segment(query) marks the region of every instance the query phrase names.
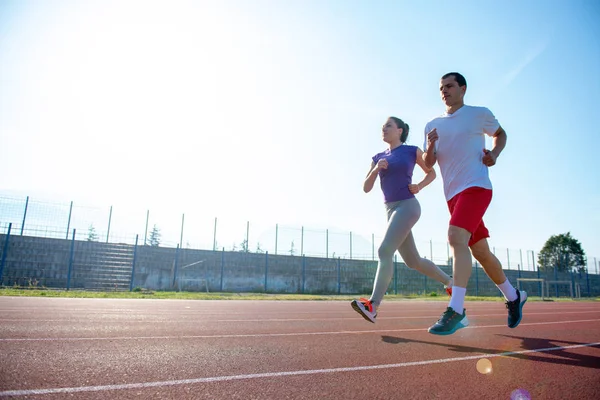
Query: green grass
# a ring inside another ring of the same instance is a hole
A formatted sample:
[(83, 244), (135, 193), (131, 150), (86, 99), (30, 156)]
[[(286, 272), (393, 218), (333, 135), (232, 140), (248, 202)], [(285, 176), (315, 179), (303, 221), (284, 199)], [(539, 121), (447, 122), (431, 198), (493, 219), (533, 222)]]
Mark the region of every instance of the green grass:
[[(307, 294), (281, 294), (259, 293), (228, 293), (181, 292), (163, 291), (153, 291), (137, 289), (131, 292), (113, 291), (93, 291), (69, 290), (12, 288), (0, 288), (0, 296), (48, 297), (75, 298), (108, 298), (147, 299), (175, 299), (198, 300), (329, 300), (348, 301), (361, 297), (368, 297), (368, 295), (329, 295)], [(448, 296), (430, 293), (421, 295), (385, 295), (385, 301), (417, 300), (426, 301), (447, 301)], [(500, 296), (487, 297), (479, 296), (467, 296), (466, 301), (504, 301)], [(600, 301), (598, 298), (584, 299), (577, 301)], [(540, 301), (540, 297), (530, 297), (529, 301)], [(574, 301), (566, 298), (553, 300), (556, 301)]]

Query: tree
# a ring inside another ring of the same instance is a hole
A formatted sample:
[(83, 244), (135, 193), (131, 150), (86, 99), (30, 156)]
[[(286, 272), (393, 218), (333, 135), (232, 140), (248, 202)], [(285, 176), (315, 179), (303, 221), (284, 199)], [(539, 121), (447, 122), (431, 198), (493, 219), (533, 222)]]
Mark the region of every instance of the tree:
[(257, 244), (256, 253), (264, 253), (264, 249), (263, 251), (262, 249), (259, 242)]
[(98, 241), (98, 236), (94, 227), (91, 223), (88, 229), (88, 234), (87, 241)]
[(248, 242), (245, 238), (241, 243), (240, 245), (241, 247), (239, 251), (242, 252), (248, 252)]
[(565, 234), (553, 235), (546, 242), (538, 256), (538, 265), (541, 270), (548, 270), (556, 267), (557, 271), (563, 271), (568, 272), (572, 271), (581, 272), (585, 272), (587, 261), (583, 250), (579, 241), (572, 237), (569, 231)]
[(155, 224), (150, 234), (149, 243), (150, 246), (157, 247), (160, 245), (161, 234), (159, 229)]
[(294, 256), (296, 251), (294, 245), (294, 241), (291, 242), (291, 247), (289, 251), (290, 255)]

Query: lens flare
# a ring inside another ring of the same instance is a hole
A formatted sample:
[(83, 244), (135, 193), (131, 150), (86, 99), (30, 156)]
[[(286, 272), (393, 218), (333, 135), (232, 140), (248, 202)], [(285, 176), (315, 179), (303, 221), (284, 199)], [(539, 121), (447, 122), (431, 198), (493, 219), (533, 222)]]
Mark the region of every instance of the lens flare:
[(485, 358), (478, 360), (476, 366), (477, 371), (482, 374), (490, 374), (492, 371), (492, 364), (490, 360)]
[(523, 389), (517, 389), (512, 392), (510, 396), (510, 400), (531, 400), (531, 396), (527, 390)]

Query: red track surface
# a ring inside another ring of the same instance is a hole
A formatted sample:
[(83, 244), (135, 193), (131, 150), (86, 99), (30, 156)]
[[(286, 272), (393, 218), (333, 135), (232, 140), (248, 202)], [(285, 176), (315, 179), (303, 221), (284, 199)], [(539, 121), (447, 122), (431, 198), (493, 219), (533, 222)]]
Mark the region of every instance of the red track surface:
[[(10, 298), (0, 296), (0, 398), (83, 399), (359, 399), (510, 399), (514, 389), (526, 389), (533, 399), (598, 399), (600, 379), (600, 303), (526, 303), (522, 324), (516, 329), (506, 328), (506, 310), (500, 302), (468, 302), (466, 311), (472, 326), (447, 337), (432, 336), (426, 330), (444, 310), (447, 302), (402, 301), (384, 302), (376, 324), (370, 324), (352, 310), (349, 302), (267, 301), (214, 301)], [(475, 365), (484, 357), (492, 362), (492, 373), (479, 373)]]

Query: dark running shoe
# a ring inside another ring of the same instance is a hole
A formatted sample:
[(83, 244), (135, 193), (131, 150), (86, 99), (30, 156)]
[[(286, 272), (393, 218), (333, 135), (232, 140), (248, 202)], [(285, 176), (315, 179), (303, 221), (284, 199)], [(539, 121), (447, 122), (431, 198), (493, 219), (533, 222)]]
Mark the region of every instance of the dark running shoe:
[(363, 298), (359, 300), (353, 300), (351, 303), (352, 308), (361, 315), (365, 319), (370, 322), (375, 323), (375, 318), (376, 320), (377, 313), (372, 304), (371, 301)]
[(506, 301), (505, 303), (508, 310), (508, 328), (516, 328), (521, 321), (522, 317), (522, 309), (527, 300), (527, 292), (520, 290), (516, 290), (517, 298), (513, 301)]
[(463, 314), (459, 314), (450, 307), (448, 307), (439, 320), (432, 326), (428, 330), (428, 332), (433, 334), (440, 335), (449, 335), (455, 333), (459, 329), (463, 328), (469, 325), (468, 320), (466, 316), (466, 310), (463, 311)]

